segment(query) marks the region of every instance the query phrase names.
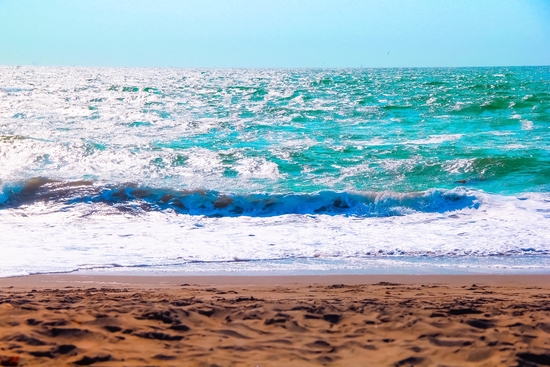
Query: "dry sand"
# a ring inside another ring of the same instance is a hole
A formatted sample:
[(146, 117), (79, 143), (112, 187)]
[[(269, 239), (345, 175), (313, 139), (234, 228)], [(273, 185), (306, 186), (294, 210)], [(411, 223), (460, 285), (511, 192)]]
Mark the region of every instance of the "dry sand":
[(550, 276), (484, 276), (386, 276), (222, 277), (135, 277), (52, 275), (0, 279), (0, 366), (53, 366), (76, 365), (121, 366), (416, 366), (527, 366), (550, 365)]

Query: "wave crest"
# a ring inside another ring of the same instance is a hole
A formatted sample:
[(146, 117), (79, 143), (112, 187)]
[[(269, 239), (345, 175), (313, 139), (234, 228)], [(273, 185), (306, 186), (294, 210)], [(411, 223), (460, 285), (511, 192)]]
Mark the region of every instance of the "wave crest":
[(424, 192), (405, 193), (387, 192), (371, 192), (363, 193), (330, 191), (326, 190), (313, 193), (253, 193), (248, 194), (226, 193), (203, 189), (181, 190), (145, 187), (130, 183), (117, 185), (109, 184), (100, 184), (90, 181), (62, 181), (40, 177), (14, 185), (4, 185), (3, 193), (0, 197), (0, 207), (9, 208), (19, 207), (40, 202), (56, 205), (70, 206), (82, 203), (104, 203), (125, 212), (162, 211), (172, 211), (182, 214), (224, 217), (248, 216), (255, 217), (264, 217), (291, 214), (313, 215), (318, 214), (366, 217), (380, 217), (397, 216), (420, 212), (431, 213), (436, 212), (441, 213), (469, 208), (478, 208), (481, 202), (471, 191), (461, 188), (450, 190), (431, 189)]

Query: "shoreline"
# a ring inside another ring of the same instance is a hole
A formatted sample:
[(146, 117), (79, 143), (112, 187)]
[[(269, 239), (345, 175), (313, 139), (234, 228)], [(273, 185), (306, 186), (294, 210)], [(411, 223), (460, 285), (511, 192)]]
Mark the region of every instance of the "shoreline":
[(423, 274), (419, 275), (401, 274), (343, 274), (309, 275), (205, 275), (135, 275), (45, 274), (39, 274), (4, 278), (0, 278), (0, 288), (12, 287), (17, 288), (31, 288), (74, 287), (106, 286), (114, 287), (157, 288), (177, 287), (183, 284), (198, 286), (214, 285), (219, 286), (241, 286), (245, 285), (262, 286), (287, 285), (306, 285), (310, 284), (327, 285), (335, 284), (356, 285), (376, 284), (382, 282), (416, 285), (426, 284), (467, 285), (476, 283), (494, 286), (543, 286), (550, 285), (550, 274)]

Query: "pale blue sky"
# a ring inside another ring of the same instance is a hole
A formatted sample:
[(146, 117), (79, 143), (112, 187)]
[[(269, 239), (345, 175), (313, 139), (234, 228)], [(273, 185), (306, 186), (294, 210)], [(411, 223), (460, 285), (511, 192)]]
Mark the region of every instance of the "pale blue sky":
[(155, 0), (0, 0), (0, 64), (21, 65), (141, 66), (152, 67), (361, 67), (529, 65), (550, 65), (550, 0)]

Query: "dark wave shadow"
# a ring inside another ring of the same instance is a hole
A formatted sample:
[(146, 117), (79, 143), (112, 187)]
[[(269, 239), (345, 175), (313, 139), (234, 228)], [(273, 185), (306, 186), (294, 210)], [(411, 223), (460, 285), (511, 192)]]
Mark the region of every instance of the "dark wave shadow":
[(104, 203), (124, 212), (136, 213), (151, 211), (165, 211), (169, 210), (182, 214), (197, 215), (213, 217), (236, 217), (241, 216), (266, 217), (290, 214), (313, 215), (317, 214), (365, 217), (381, 217), (398, 216), (416, 212), (441, 213), (469, 208), (478, 208), (480, 204), (475, 195), (463, 189), (447, 190), (432, 189), (424, 192), (408, 193), (381, 192), (375, 193), (357, 193), (328, 191), (321, 191), (314, 193), (255, 193), (245, 194), (223, 193), (217, 191), (201, 189), (183, 190), (144, 187), (131, 183), (116, 185), (100, 185), (90, 181), (62, 181), (40, 177), (30, 179), (20, 184), (4, 189), (5, 202), (0, 202), (0, 208), (16, 208), (41, 202), (69, 206), (81, 203)]

